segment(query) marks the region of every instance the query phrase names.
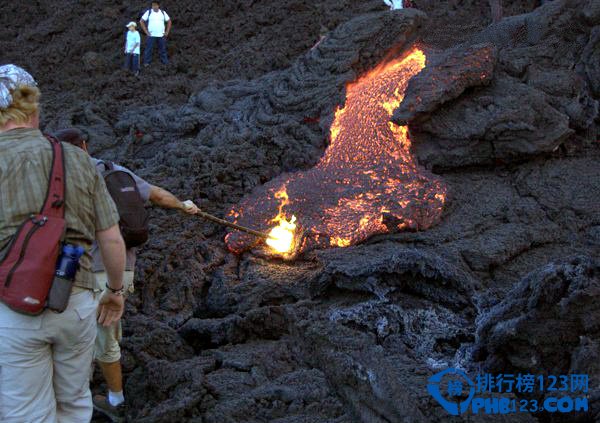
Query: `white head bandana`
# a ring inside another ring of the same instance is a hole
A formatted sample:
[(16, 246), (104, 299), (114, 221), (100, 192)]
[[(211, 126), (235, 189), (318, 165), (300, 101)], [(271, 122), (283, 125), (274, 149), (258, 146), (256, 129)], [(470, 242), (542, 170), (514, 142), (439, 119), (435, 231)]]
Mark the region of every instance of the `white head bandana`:
[(10, 91), (13, 90), (22, 85), (36, 87), (37, 83), (29, 73), (16, 65), (9, 64), (7, 65), (0, 66), (0, 109), (7, 109), (12, 103), (13, 99)]

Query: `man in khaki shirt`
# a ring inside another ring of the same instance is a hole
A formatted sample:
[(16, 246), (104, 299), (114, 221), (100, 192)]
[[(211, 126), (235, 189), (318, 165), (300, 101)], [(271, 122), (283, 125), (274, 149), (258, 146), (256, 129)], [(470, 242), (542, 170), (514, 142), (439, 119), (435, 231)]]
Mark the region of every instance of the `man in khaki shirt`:
[[(89, 252), (82, 257), (67, 310), (59, 314), (47, 310), (37, 317), (16, 313), (0, 302), (0, 421), (4, 423), (49, 422), (90, 422), (92, 415), (92, 404), (89, 386), (89, 375), (96, 332), (96, 316), (103, 325), (110, 325), (119, 320), (123, 311), (122, 278), (125, 261), (125, 247), (117, 225), (119, 218), (116, 208), (94, 166), (84, 152), (70, 145), (64, 145), (66, 177), (66, 243), (83, 246), (87, 252), (96, 238), (108, 273), (108, 284), (113, 290), (98, 303), (97, 287), (91, 272), (91, 260)], [(0, 67), (0, 260), (4, 257), (11, 239), (19, 226), (30, 214), (39, 212), (45, 199), (52, 160), (52, 147), (38, 129), (39, 119), (38, 101), (40, 93), (31, 75), (13, 64)]]

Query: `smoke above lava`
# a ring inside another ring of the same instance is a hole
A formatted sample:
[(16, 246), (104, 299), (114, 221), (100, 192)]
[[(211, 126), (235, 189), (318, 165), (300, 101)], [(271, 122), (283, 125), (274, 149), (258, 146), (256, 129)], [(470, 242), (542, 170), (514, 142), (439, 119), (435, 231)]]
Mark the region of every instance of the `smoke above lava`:
[[(414, 48), (406, 57), (385, 63), (363, 75), (346, 87), (346, 98), (344, 106), (337, 109), (330, 130), (330, 144), (318, 164), (309, 170), (283, 174), (255, 190), (230, 211), (229, 217), (239, 224), (269, 231), (275, 222), (288, 223), (294, 215), (296, 223), (302, 230), (302, 239), (295, 244), (298, 253), (317, 248), (345, 247), (359, 243), (376, 234), (405, 230), (424, 230), (439, 222), (446, 196), (446, 187), (442, 181), (419, 165), (411, 153), (407, 127), (394, 125), (390, 120), (394, 111), (401, 103), (409, 80), (425, 67), (426, 57), (420, 49)], [(225, 241), (231, 252), (240, 253), (255, 245), (256, 238), (233, 230), (227, 234)], [(290, 254), (290, 252), (272, 249), (272, 255)]]

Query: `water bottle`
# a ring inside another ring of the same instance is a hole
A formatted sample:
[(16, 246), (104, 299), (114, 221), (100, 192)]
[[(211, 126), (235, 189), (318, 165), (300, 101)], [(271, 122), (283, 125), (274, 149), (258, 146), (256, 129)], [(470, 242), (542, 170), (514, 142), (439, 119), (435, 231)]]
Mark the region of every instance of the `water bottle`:
[(76, 274), (79, 267), (79, 261), (85, 251), (83, 247), (67, 244), (65, 244), (58, 259), (54, 278), (52, 286), (48, 296), (48, 308), (56, 312), (61, 313), (66, 309), (71, 293), (72, 285), (75, 279)]
[(85, 250), (81, 247), (68, 244), (65, 244), (62, 249), (62, 252), (57, 263), (57, 266), (55, 276), (72, 281), (74, 281), (79, 265), (79, 260), (82, 256)]

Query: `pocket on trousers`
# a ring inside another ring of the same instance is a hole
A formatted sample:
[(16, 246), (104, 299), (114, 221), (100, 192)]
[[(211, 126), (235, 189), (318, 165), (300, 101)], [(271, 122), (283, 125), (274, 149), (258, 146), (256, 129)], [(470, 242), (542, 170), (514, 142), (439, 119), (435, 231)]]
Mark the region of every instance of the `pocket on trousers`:
[(98, 305), (97, 297), (100, 295), (89, 290), (70, 296), (73, 303), (73, 310), (78, 319), (78, 322), (73, 322), (73, 328), (77, 328), (72, 342), (73, 350), (81, 352), (92, 350), (96, 336), (96, 316)]
[(96, 313), (98, 308), (98, 301), (96, 298), (97, 295), (91, 290), (86, 290), (86, 291), (75, 294), (71, 296), (70, 300), (73, 305), (73, 309), (81, 320), (87, 320), (91, 315)]

